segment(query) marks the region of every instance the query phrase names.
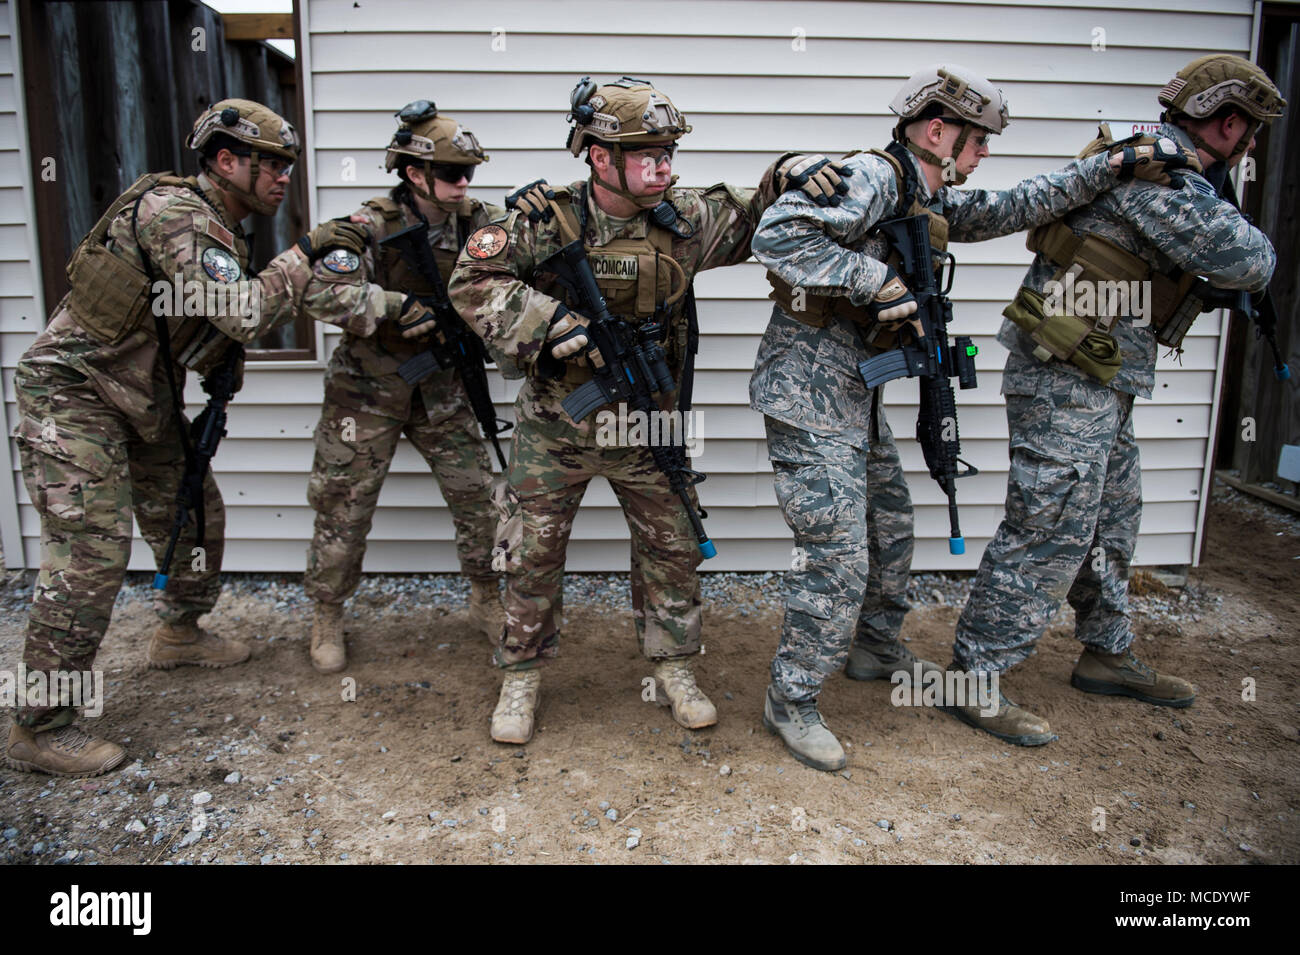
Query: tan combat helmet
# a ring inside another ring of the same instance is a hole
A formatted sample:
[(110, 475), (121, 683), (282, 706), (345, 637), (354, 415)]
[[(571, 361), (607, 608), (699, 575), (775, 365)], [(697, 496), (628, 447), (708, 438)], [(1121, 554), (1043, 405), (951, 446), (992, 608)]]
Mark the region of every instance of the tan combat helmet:
[[(200, 153), (214, 136), (223, 135), (247, 146), (251, 158), (250, 187), (255, 188), (261, 157), (269, 155), (282, 159), (291, 164), (299, 158), (301, 143), (292, 125), (284, 118), (260, 103), (243, 99), (225, 99), (211, 106), (198, 117), (186, 145)], [(255, 212), (264, 215), (273, 215), (277, 207), (258, 198), (252, 190), (237, 186), (207, 167), (205, 174), (224, 189), (236, 195)]]
[(1186, 131), (1196, 146), (1221, 161), (1229, 161), (1246, 150), (1260, 125), (1281, 117), (1286, 104), (1278, 89), (1263, 70), (1241, 57), (1225, 54), (1203, 56), (1187, 64), (1158, 94), (1158, 102), (1166, 108), (1161, 119), (1172, 122), (1183, 117), (1200, 120), (1209, 118), (1226, 105), (1234, 106), (1249, 118), (1249, 127), (1229, 156), (1223, 155), (1197, 135)]
[[(1001, 90), (966, 68), (953, 64), (928, 66), (910, 76), (890, 104), (890, 109), (900, 117), (894, 131), (894, 138), (923, 160), (940, 167), (945, 161), (924, 148), (910, 142), (903, 132), (914, 121), (938, 118), (963, 124), (963, 128), (953, 147), (952, 160), (961, 154), (972, 126), (978, 126), (994, 134), (1000, 134), (1010, 122), (1007, 101)], [(964, 183), (966, 176), (957, 173), (957, 184)]]
[(580, 156), (584, 148), (594, 143), (610, 147), (619, 177), (620, 189), (602, 182), (606, 188), (644, 208), (652, 207), (661, 201), (662, 194), (651, 196), (634, 195), (628, 190), (624, 151), (656, 146), (671, 146), (692, 129), (670, 99), (648, 81), (625, 76), (615, 82), (599, 86), (588, 75), (579, 80), (571, 94), (569, 120), (573, 123), (566, 146), (574, 156)]
[[(395, 114), (401, 123), (385, 153), (385, 169), (391, 172), (402, 164), (401, 156), (413, 157), (421, 162), (427, 179), (442, 178), (446, 181), (457, 182), (462, 174), (471, 181), (473, 177), (473, 167), (489, 160), (473, 133), (449, 116), (439, 114), (435, 104), (429, 100), (417, 100), (408, 104)], [(431, 189), (425, 190), (406, 180), (413, 192), (444, 211), (456, 212), (460, 204), (437, 199)], [(463, 167), (459, 169), (441, 169), (437, 167)], [(445, 179), (452, 174), (455, 179)]]

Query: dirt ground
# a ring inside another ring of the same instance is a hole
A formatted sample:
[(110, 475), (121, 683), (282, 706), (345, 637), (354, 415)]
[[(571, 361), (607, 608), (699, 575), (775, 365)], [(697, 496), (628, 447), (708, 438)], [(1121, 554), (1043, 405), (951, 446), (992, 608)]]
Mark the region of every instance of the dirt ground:
[[(109, 684), (106, 711), (90, 728), (124, 744), (135, 763), (98, 780), (57, 780), (0, 769), (0, 862), (568, 862), (572, 863), (811, 862), (1295, 863), (1300, 860), (1300, 745), (1296, 637), (1300, 630), (1300, 523), (1286, 513), (1219, 488), (1211, 511), (1207, 558), (1182, 591), (1145, 581), (1134, 618), (1141, 658), (1194, 681), (1200, 693), (1192, 709), (1172, 710), (1081, 694), (1067, 684), (1078, 651), (1066, 612), (1040, 643), (1040, 652), (1002, 681), (1008, 695), (1049, 719), (1061, 739), (1037, 750), (1005, 745), (929, 708), (893, 707), (890, 684), (832, 679), (823, 693), (823, 711), (849, 752), (847, 770), (831, 775), (803, 768), (760, 725), (759, 716), (780, 620), (773, 601), (748, 593), (707, 607), (702, 682), (720, 709), (719, 726), (690, 734), (641, 694), (650, 667), (637, 654), (629, 614), (591, 604), (570, 607), (561, 657), (545, 669), (539, 731), (526, 748), (496, 746), (486, 732), (499, 684), (483, 638), (467, 628), (451, 601), (412, 613), (377, 591), (357, 600), (349, 627), (351, 666), (329, 678), (310, 670), (306, 606), (255, 593), (225, 593), (210, 623), (254, 645), (252, 663), (226, 671), (149, 671), (144, 652), (155, 619), (143, 599), (120, 605), (98, 660)], [(936, 591), (908, 619), (905, 633), (917, 654), (945, 663), (960, 602)], [(12, 599), (0, 617), (0, 663), (16, 667), (25, 615)], [(346, 702), (344, 677), (355, 680), (355, 702)], [(1254, 679), (1254, 699), (1242, 699), (1245, 678)], [(779, 582), (768, 575), (767, 595), (779, 594)]]

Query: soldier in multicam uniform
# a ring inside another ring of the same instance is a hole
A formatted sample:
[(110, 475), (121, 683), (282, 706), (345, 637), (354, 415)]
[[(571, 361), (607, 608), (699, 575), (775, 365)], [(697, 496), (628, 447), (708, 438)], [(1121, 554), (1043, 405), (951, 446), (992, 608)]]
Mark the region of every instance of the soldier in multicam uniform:
[[(436, 371), (412, 386), (398, 374), (398, 368), (429, 346), (395, 325), (382, 325), (373, 337), (345, 334), (333, 352), (326, 375), (324, 408), (315, 433), (316, 451), (307, 497), (317, 513), (304, 584), (307, 595), (316, 601), (311, 650), (312, 665), (322, 673), (336, 672), (347, 665), (341, 616), (344, 602), (358, 584), (372, 518), (401, 434), (405, 433), (433, 471), (452, 515), (462, 572), (472, 582), (468, 622), (495, 641), (503, 626), (498, 579), (490, 563), (497, 522), (491, 469), (465, 389), (455, 370)], [(470, 232), (506, 215), (504, 209), (465, 196), (476, 166), (488, 159), (471, 132), (424, 100), (411, 103), (398, 114), (402, 121), (386, 152), (386, 166), (403, 180), (387, 195), (368, 199), (350, 219), (364, 226), (370, 238), (364, 257), (365, 273), (391, 293), (430, 293), (420, 276), (391, 249), (379, 249), (381, 239), (421, 222), (425, 224), (434, 260), (445, 283)]]
[[(1152, 704), (1183, 707), (1194, 702), (1194, 687), (1184, 680), (1157, 672), (1134, 657), (1127, 599), (1127, 579), (1141, 512), (1140, 466), (1132, 418), (1134, 398), (1152, 396), (1158, 343), (1176, 348), (1201, 305), (1193, 287), (1198, 274), (1222, 289), (1264, 289), (1274, 268), (1275, 254), (1267, 237), (1217, 194), (1216, 187), (1252, 146), (1257, 126), (1280, 116), (1285, 103), (1265, 73), (1240, 57), (1213, 54), (1189, 63), (1157, 97), (1164, 109), (1153, 148), (1194, 152), (1197, 162), (1170, 189), (1139, 181), (1108, 192), (1055, 225), (1033, 232), (1029, 244), (1037, 254), (998, 336), (1010, 352), (1003, 380), (1010, 434), (1011, 460), (1005, 518), (984, 554), (971, 595), (958, 622), (953, 666), (966, 671), (1001, 672), (1025, 659), (1064, 598), (1075, 608), (1077, 638), (1085, 645), (1070, 682), (1084, 692), (1130, 696)], [(984, 716), (971, 705), (950, 710), (964, 721), (1012, 743), (1037, 746), (1054, 739), (1047, 721), (1003, 700), (996, 715)], [(1101, 282), (1146, 283), (1149, 311), (1140, 316), (1120, 298), (1111, 308), (1071, 309), (1063, 300), (1072, 288), (1101, 296)], [(1083, 153), (1125, 151), (1104, 132)]]
[(565, 548), (575, 515), (591, 477), (607, 477), (625, 511), (632, 535), (632, 591), (635, 625), (642, 652), (654, 662), (658, 686), (680, 725), (695, 729), (716, 723), (716, 708), (696, 684), (690, 661), (700, 651), (701, 603), (697, 566), (702, 557), (681, 504), (645, 446), (601, 446), (593, 418), (573, 422), (561, 408), (561, 399), (593, 377), (589, 366), (578, 361), (588, 341), (580, 302), (562, 288), (547, 263), (564, 245), (563, 232), (582, 237), (611, 313), (637, 325), (653, 317), (664, 321), (668, 361), (679, 385), (689, 363), (685, 293), (697, 272), (744, 261), (761, 210), (787, 182), (782, 173), (800, 160), (791, 156), (766, 173), (759, 191), (720, 184), (707, 189), (672, 188), (671, 163), (676, 143), (690, 128), (670, 100), (648, 82), (626, 78), (599, 88), (586, 77), (574, 91), (570, 151), (577, 157), (586, 149), (592, 178), (520, 203), (520, 210), (503, 223), (486, 226), (471, 236), (449, 284), (453, 302), (480, 334), (503, 370), (527, 378), (517, 400), (509, 476), (510, 519), (501, 532), (507, 554), (506, 625), (494, 660), (506, 673), (490, 732), (497, 742), (525, 743), (532, 735), (540, 681), (539, 663), (558, 652)]
[[(42, 563), (29, 618), (23, 661), (28, 671), (86, 672), (93, 663), (127, 567), (134, 515), (159, 560), (169, 537), (186, 458), (180, 429), (190, 427), (177, 400), (188, 367), (205, 376), (234, 348), (293, 318), (296, 301), (309, 316), (326, 309), (359, 330), (399, 313), (401, 301), (386, 315), (382, 288), (358, 284), (325, 264), (330, 246), (346, 258), (361, 249), (362, 235), (349, 224), (325, 223), (270, 263), (256, 278), (248, 277), (248, 249), (239, 221), (252, 212), (271, 215), (282, 201), (300, 143), (290, 123), (258, 103), (231, 98), (202, 112), (187, 143), (200, 154), (199, 176), (146, 175), (119, 197), (77, 248), (68, 266), (71, 289), (17, 367), (15, 383), (21, 419), (16, 430), (25, 484), (42, 523)], [(155, 604), (162, 622), (147, 649), (150, 667), (231, 666), (249, 658), (247, 645), (197, 628), (197, 618), (211, 610), (219, 595), (225, 510), (211, 473), (202, 477), (207, 540), (196, 550), (196, 521), (180, 537), (176, 570)], [(121, 763), (125, 751), (72, 725), (75, 702), (49, 694), (17, 708), (5, 758), (11, 768), (70, 776), (96, 775)], [(174, 283), (183, 283), (184, 315), (169, 307)], [(236, 281), (243, 296), (213, 295)], [(189, 302), (221, 302), (215, 311), (189, 307)]]
[(890, 107), (900, 118), (889, 147), (846, 159), (848, 194), (819, 206), (796, 194), (785, 195), (766, 211), (752, 245), (756, 258), (769, 269), (775, 303), (751, 381), (751, 407), (764, 413), (778, 501), (795, 537), (799, 558), (785, 579), (788, 592), (780, 645), (772, 664), (763, 720), (801, 763), (830, 772), (846, 764), (843, 749), (820, 715), (817, 702), (824, 678), (849, 662), (848, 675), (859, 680), (885, 677), (896, 671), (941, 671), (937, 664), (918, 660), (899, 642), (912, 552), (913, 513), (899, 455), (877, 391), (868, 391), (857, 371), (859, 360), (895, 345), (897, 329), (917, 310), (916, 300), (900, 278), (877, 224), (900, 216), (924, 214), (929, 218), (931, 246), (943, 251), (948, 241), (981, 241), (1049, 221), (1115, 185), (1117, 164), (1102, 157), (1029, 179), (1006, 191), (959, 190), (945, 183), (961, 184), (988, 152), (987, 138), (1002, 131), (1009, 120), (1001, 91), (959, 66), (934, 66), (908, 79)]

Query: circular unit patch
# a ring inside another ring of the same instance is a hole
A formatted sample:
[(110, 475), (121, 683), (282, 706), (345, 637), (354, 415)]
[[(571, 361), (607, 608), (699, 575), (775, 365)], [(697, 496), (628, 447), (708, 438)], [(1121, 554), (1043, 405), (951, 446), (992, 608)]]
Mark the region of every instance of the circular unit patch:
[(466, 250), (471, 257), (478, 259), (486, 259), (497, 255), (505, 250), (507, 242), (507, 233), (500, 225), (488, 225), (477, 230), (470, 237), (467, 243)]
[(349, 249), (341, 248), (336, 248), (327, 253), (321, 260), (325, 267), (332, 272), (345, 274), (356, 271), (360, 264), (360, 257)]
[(213, 279), (219, 282), (228, 283), (238, 280), (241, 275), (241, 269), (236, 259), (227, 250), (214, 246), (205, 249), (201, 256), (201, 263), (206, 273)]

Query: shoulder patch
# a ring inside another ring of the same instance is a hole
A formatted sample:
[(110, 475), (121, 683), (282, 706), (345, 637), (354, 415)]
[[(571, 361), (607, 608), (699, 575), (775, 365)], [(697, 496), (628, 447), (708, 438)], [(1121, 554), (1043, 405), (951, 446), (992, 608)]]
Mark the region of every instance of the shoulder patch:
[(1193, 174), (1184, 174), (1184, 178), (1191, 184), (1195, 191), (1206, 196), (1218, 198), (1218, 194), (1210, 183), (1199, 175)]
[(466, 250), (471, 257), (481, 260), (494, 257), (503, 253), (507, 245), (507, 233), (500, 225), (490, 224), (476, 230), (469, 238), (466, 245)]
[(204, 232), (209, 236), (226, 247), (227, 249), (234, 250), (234, 237), (231, 231), (227, 229), (220, 223), (211, 217), (206, 217), (206, 220), (202, 227)]
[(201, 256), (201, 263), (205, 271), (213, 280), (224, 283), (234, 282), (241, 277), (241, 269), (236, 259), (225, 249), (215, 246), (210, 246), (204, 250)]
[(327, 253), (321, 260), (325, 268), (332, 272), (344, 274), (354, 272), (360, 267), (360, 257), (349, 249), (341, 248), (336, 248)]

